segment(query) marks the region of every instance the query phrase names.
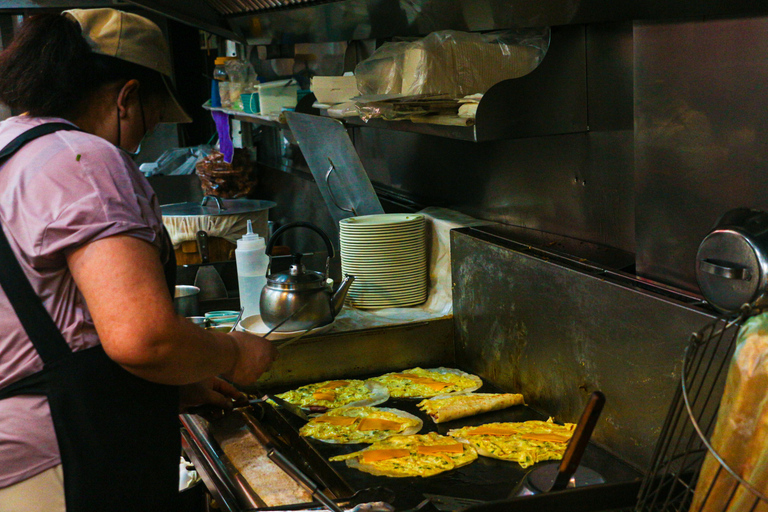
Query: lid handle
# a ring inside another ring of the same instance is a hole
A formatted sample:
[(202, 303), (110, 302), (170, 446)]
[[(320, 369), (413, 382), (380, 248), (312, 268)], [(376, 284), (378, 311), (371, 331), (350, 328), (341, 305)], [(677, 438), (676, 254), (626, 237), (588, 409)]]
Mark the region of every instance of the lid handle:
[(699, 263), (699, 267), (701, 271), (720, 277), (731, 279), (746, 281), (750, 281), (752, 276), (748, 268), (736, 265), (732, 263), (718, 260), (708, 259), (702, 259)]
[(270, 259), (267, 269), (266, 276), (271, 275), (272, 250), (278, 238), (287, 230), (300, 227), (308, 228), (316, 232), (322, 239), (325, 243), (328, 255), (325, 267), (324, 278), (328, 278), (329, 272), (330, 261), (334, 254), (334, 249), (330, 239), (324, 231), (312, 223), (300, 221), (302, 222), (295, 222), (284, 225), (275, 231), (268, 241), (265, 252), (270, 258)]
[(204, 196), (201, 202), (201, 207), (205, 206), (209, 199), (213, 199), (215, 202), (219, 212), (225, 210), (222, 199), (220, 197), (207, 195), (205, 196)]

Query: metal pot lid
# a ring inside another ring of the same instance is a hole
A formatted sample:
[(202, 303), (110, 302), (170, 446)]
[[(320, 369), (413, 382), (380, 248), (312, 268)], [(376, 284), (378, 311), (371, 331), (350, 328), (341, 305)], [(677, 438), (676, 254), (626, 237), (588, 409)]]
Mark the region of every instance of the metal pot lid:
[(702, 294), (711, 305), (722, 312), (734, 312), (739, 310), (743, 304), (761, 301), (766, 291), (766, 277), (768, 273), (768, 257), (752, 237), (738, 228), (727, 228), (713, 230), (702, 242), (699, 247), (696, 260), (696, 275)]
[(276, 206), (275, 202), (264, 200), (242, 199), (223, 199), (206, 196), (201, 203), (187, 202), (162, 205), (161, 210), (164, 217), (193, 216), (219, 216), (252, 213), (270, 209)]

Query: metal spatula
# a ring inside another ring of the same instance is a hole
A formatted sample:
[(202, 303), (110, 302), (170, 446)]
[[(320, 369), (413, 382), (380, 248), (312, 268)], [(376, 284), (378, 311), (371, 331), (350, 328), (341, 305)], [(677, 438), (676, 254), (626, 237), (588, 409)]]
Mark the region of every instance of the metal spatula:
[(209, 261), (208, 237), (205, 231), (201, 230), (197, 232), (198, 249), (201, 259), (201, 264), (196, 274), (194, 285), (200, 288), (199, 300), (209, 300), (229, 297), (223, 280), (214, 266)]

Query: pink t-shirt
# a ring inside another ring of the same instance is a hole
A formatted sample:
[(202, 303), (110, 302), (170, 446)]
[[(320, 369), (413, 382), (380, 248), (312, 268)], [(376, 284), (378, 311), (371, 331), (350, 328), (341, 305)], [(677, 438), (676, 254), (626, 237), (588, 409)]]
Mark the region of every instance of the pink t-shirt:
[[(156, 196), (147, 181), (127, 155), (102, 138), (78, 131), (59, 131), (28, 143), (0, 167), (0, 222), (22, 268), (69, 345), (75, 351), (97, 345), (99, 340), (87, 307), (68, 269), (66, 255), (84, 244), (118, 234), (134, 236), (161, 248), (163, 243), (161, 214)], [(35, 475), (60, 463), (58, 448), (47, 401), (44, 397), (23, 396), (0, 400), (0, 489)], [(42, 363), (6, 297), (0, 290), (0, 388), (42, 369)], [(0, 148), (21, 133), (41, 123), (65, 120), (17, 116), (0, 123)]]

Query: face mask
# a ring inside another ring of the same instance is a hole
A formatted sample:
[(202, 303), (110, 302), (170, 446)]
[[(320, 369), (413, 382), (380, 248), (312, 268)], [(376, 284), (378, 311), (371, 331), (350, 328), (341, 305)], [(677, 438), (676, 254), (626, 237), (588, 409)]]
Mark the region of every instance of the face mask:
[(135, 150), (131, 152), (124, 149), (122, 150), (126, 153), (133, 158), (137, 157), (141, 151), (141, 147), (144, 141), (145, 141), (149, 134), (149, 132), (145, 132), (145, 133)]

